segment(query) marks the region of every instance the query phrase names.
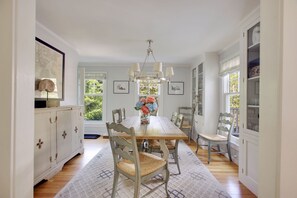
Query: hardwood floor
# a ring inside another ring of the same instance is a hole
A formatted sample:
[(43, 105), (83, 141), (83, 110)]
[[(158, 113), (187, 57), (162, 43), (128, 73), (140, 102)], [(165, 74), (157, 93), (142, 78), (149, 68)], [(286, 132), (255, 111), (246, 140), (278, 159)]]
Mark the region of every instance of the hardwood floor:
[[(38, 184), (34, 188), (34, 197), (39, 198), (50, 198), (55, 196), (77, 172), (81, 169), (102, 149), (100, 142), (109, 141), (105, 139), (99, 138), (94, 140), (90, 139), (84, 140), (85, 151), (83, 155), (79, 155), (75, 157), (64, 165), (63, 169), (59, 173), (49, 180)], [(234, 198), (253, 198), (257, 197), (243, 185), (239, 182), (238, 177), (238, 167), (236, 164), (229, 162), (229, 160), (222, 155), (213, 154), (211, 163), (207, 165), (207, 153), (205, 150), (199, 149), (198, 156), (199, 158), (210, 171), (225, 188), (230, 195)], [(191, 143), (187, 143), (193, 151), (197, 150), (195, 142), (191, 141)]]

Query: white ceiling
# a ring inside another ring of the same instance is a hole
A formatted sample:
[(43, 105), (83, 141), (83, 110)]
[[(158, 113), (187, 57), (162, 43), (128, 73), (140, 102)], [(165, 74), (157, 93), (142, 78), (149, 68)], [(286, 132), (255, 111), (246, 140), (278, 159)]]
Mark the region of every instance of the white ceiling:
[(147, 1), (139, 0), (37, 0), (37, 14), (36, 12), (37, 21), (58, 35), (76, 49), (80, 56), (80, 61), (112, 63), (122, 63), (143, 62), (146, 54), (146, 50), (148, 46), (145, 40), (150, 39), (154, 40), (152, 47), (157, 61), (178, 64), (191, 64), (196, 57), (204, 52), (210, 52), (219, 51), (227, 45), (239, 39), (240, 21), (254, 9), (259, 5), (259, 0), (151, 0)]

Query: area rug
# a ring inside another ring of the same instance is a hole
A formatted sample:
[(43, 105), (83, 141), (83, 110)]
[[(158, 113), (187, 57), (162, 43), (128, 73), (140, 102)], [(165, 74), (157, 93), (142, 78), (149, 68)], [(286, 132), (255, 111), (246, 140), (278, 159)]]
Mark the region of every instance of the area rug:
[[(181, 140), (179, 147), (179, 159), (181, 171), (181, 175), (177, 175), (177, 168), (176, 164), (169, 164), (170, 173), (171, 173), (168, 185), (168, 189), (170, 197), (175, 198), (186, 198), (184, 197), (192, 198), (226, 198), (231, 197), (222, 186), (203, 164), (185, 143)], [(113, 181), (113, 160), (109, 142), (107, 142), (103, 149), (78, 173), (66, 185), (55, 197), (60, 198), (107, 198), (111, 197)], [(132, 198), (134, 190), (132, 181), (121, 175), (118, 185), (116, 198)], [(164, 185), (145, 197), (156, 198), (166, 197)], [(142, 186), (141, 189), (141, 195), (145, 195), (148, 191), (146, 187)]]
[(96, 134), (84, 134), (84, 139), (96, 139), (100, 137), (100, 135)]

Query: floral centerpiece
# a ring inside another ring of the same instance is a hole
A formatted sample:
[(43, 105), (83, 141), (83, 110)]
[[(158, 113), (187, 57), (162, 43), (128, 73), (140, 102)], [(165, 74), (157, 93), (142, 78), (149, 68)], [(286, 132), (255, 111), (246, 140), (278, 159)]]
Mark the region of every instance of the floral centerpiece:
[(141, 124), (149, 124), (150, 120), (150, 114), (156, 111), (157, 111), (158, 107), (157, 103), (155, 98), (151, 96), (149, 96), (145, 98), (144, 97), (140, 98), (140, 99), (136, 104), (135, 109), (141, 111)]

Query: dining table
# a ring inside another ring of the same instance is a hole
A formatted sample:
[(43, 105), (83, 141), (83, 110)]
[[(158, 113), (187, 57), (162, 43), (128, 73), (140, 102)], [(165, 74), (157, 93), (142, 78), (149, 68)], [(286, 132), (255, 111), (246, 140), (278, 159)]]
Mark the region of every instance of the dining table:
[[(178, 140), (187, 140), (188, 136), (182, 131), (172, 122), (167, 117), (161, 116), (150, 116), (150, 120), (149, 124), (141, 124), (140, 117), (138, 116), (130, 116), (122, 120), (121, 124), (126, 127), (128, 128), (133, 127), (135, 131), (135, 136), (137, 140), (159, 140), (160, 144), (160, 149), (161, 149), (163, 153), (162, 157), (168, 161), (169, 152), (167, 147), (165, 143), (165, 140), (176, 140), (178, 145)], [(108, 138), (108, 134), (104, 134), (102, 138)], [(125, 136), (125, 134), (122, 135)]]

